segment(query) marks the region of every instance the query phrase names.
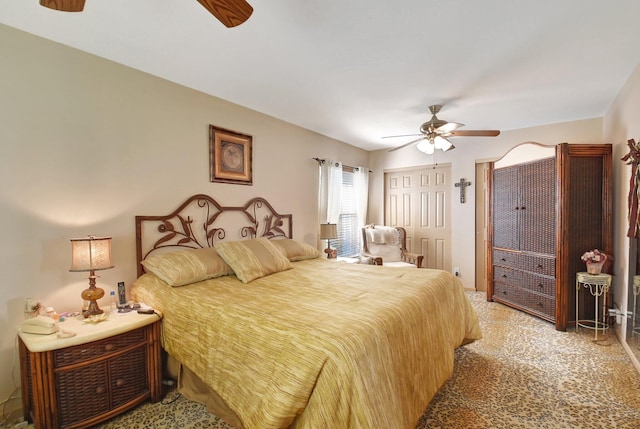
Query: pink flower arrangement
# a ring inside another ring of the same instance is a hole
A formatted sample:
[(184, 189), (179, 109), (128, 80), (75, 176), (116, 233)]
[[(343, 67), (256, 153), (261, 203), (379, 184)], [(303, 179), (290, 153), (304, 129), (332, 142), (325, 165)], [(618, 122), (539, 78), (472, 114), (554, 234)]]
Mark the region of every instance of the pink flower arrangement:
[(595, 250), (588, 251), (584, 253), (581, 257), (582, 260), (587, 263), (598, 263), (603, 262), (607, 259), (607, 255), (603, 252), (602, 252), (597, 249), (593, 249)]

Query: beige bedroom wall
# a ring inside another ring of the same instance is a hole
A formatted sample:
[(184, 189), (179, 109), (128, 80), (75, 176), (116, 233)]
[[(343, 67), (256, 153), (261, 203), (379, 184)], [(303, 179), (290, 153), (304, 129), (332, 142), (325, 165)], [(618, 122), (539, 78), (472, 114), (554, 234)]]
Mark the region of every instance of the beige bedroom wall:
[[(70, 273), (70, 238), (91, 234), (112, 236), (115, 268), (100, 272), (99, 285), (109, 292), (120, 280), (129, 285), (136, 277), (134, 215), (167, 213), (192, 194), (207, 193), (226, 205), (241, 205), (254, 196), (266, 197), (280, 213), (293, 213), (294, 238), (318, 245), (317, 192), (318, 167), (312, 157), (339, 159), (350, 165), (367, 165), (367, 152), (276, 119), (91, 55), (0, 25), (0, 179), (0, 212), (3, 230), (0, 240), (0, 402), (8, 398), (20, 373), (14, 369), (16, 330), (23, 318), (23, 305), (26, 297), (36, 297), (60, 311), (74, 311), (81, 306), (80, 292), (88, 285), (84, 273)], [(209, 183), (208, 138), (209, 123), (252, 135), (254, 147), (253, 186)]]

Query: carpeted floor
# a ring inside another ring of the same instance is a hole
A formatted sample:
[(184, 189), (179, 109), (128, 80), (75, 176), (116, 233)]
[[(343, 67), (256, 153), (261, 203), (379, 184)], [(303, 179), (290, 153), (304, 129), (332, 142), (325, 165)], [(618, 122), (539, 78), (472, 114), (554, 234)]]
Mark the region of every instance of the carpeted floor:
[[(495, 428), (531, 428), (542, 429), (583, 428), (640, 428), (640, 377), (622, 347), (612, 334), (597, 342), (593, 342), (593, 331), (582, 329), (576, 334), (573, 330), (559, 333), (551, 324), (499, 304), (486, 302), (484, 293), (468, 293), (469, 297), (480, 318), (484, 339), (456, 350), (455, 372), (429, 404), (416, 429), (437, 428), (476, 429)], [(170, 393), (162, 402), (155, 404), (147, 403), (102, 425), (101, 429), (142, 428), (201, 428), (234, 429), (222, 420), (209, 414), (203, 406), (189, 401), (177, 393)]]

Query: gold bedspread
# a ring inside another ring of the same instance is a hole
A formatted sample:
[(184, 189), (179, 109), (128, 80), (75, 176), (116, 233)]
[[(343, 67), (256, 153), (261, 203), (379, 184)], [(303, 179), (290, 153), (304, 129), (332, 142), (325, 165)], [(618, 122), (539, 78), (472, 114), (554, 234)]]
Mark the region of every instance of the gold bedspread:
[(294, 268), (243, 284), (233, 275), (181, 287), (170, 287), (153, 275), (146, 274), (134, 283), (134, 298), (163, 312), (163, 345), (166, 351), (188, 367), (220, 395), (242, 420), (244, 428), (287, 428), (297, 416), (296, 428), (414, 428), (431, 398), (453, 371), (455, 347), (482, 337), (477, 317), (458, 280), (449, 273), (436, 270), (349, 264), (320, 258), (292, 263)]

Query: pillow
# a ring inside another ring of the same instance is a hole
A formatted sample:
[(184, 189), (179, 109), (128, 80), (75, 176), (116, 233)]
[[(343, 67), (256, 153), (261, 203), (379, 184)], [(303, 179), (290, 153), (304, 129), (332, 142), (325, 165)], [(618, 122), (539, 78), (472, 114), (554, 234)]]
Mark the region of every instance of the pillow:
[(395, 227), (382, 226), (378, 226), (374, 228), (367, 228), (366, 230), (368, 242), (378, 244), (400, 245), (400, 235), (398, 231)]
[(233, 274), (233, 270), (227, 265), (214, 248), (204, 248), (153, 255), (147, 258), (141, 262), (147, 272), (151, 272), (171, 286), (181, 286), (207, 279)]
[(316, 258), (320, 256), (319, 250), (305, 243), (290, 239), (275, 239), (270, 242), (276, 246), (291, 262)]
[(368, 250), (370, 255), (374, 256), (378, 256), (382, 257), (383, 261), (383, 266), (385, 262), (397, 262), (402, 260), (402, 252), (399, 245), (394, 246), (386, 244), (372, 244), (374, 243), (368, 245)]
[(291, 263), (277, 247), (265, 238), (257, 238), (248, 240), (225, 242), (217, 243), (215, 247), (220, 255), (224, 260), (233, 270), (238, 278), (245, 284), (251, 281), (265, 276), (292, 268)]

